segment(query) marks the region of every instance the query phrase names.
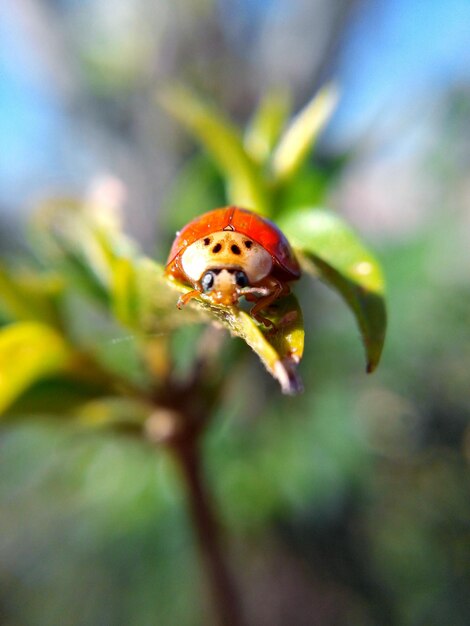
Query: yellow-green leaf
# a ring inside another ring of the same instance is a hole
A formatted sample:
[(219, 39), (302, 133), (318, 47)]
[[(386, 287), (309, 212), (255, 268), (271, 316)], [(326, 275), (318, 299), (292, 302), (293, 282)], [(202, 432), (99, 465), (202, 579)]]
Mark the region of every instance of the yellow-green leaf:
[(146, 257), (142, 257), (135, 259), (121, 259), (115, 264), (114, 279), (112, 294), (112, 306), (115, 314), (121, 323), (134, 330), (142, 336), (165, 333), (174, 328), (189, 323), (201, 321), (201, 314), (191, 308), (187, 308), (179, 312), (176, 307), (178, 296), (171, 282), (165, 275), (163, 266)]
[(118, 426), (127, 427), (141, 427), (145, 421), (150, 415), (154, 409), (150, 402), (146, 402), (138, 398), (124, 397), (106, 396), (101, 398), (90, 400), (78, 406), (74, 411), (74, 415), (78, 423), (89, 428), (101, 429)]
[(274, 180), (278, 182), (283, 182), (292, 178), (304, 162), (312, 148), (317, 138), (326, 125), (334, 110), (338, 99), (338, 93), (334, 86), (329, 85), (324, 88), (295, 116), (281, 137), (272, 157), (271, 168)]
[[(225, 307), (211, 304), (204, 296), (192, 300), (188, 307), (194, 308), (204, 314), (206, 319), (219, 323), (232, 334), (244, 340), (258, 356), (270, 374), (279, 382), (284, 394), (296, 394), (302, 390), (302, 383), (297, 371), (297, 367), (303, 354), (304, 338), (303, 320), (301, 310), (296, 298), (292, 294), (275, 302), (274, 305), (263, 311), (263, 315), (272, 320), (276, 326), (274, 331), (258, 324), (249, 314), (237, 307)], [(183, 294), (191, 289), (175, 281), (170, 281), (174, 288)]]
[(0, 308), (11, 321), (24, 320), (36, 320), (50, 323), (54, 325), (59, 325), (59, 316), (57, 308), (57, 299), (63, 288), (63, 283), (58, 276), (50, 275), (41, 275), (23, 271), (16, 271), (0, 266)]
[(138, 321), (138, 315), (137, 310), (138, 306), (136, 288), (135, 270), (134, 261), (124, 257), (116, 260), (114, 264), (112, 275), (112, 294), (111, 303), (114, 314), (119, 321), (125, 325), (130, 327), (134, 327)]
[(260, 163), (264, 163), (269, 156), (273, 147), (278, 140), (279, 136), (288, 116), (290, 108), (290, 98), (287, 91), (278, 89), (267, 94), (262, 100), (249, 125), (246, 133), (244, 142), (246, 149), (253, 159)]
[(121, 256), (129, 256), (134, 253), (133, 246), (125, 235), (120, 231), (117, 219), (113, 220), (106, 206), (101, 207), (89, 201), (70, 198), (56, 198), (44, 204), (36, 214), (33, 222), (36, 227), (32, 233), (32, 237), (36, 242), (40, 255), (57, 266), (63, 274), (67, 275), (70, 281), (107, 305), (110, 292), (114, 281), (114, 265)]
[(3, 328), (0, 332), (0, 414), (29, 387), (36, 381), (65, 369), (70, 364), (71, 352), (63, 338), (49, 326), (40, 323), (30, 322), (19, 322)]
[(329, 211), (313, 208), (303, 208), (289, 214), (281, 221), (280, 225), (292, 244), (299, 252), (300, 261), (307, 272), (317, 275), (332, 287), (338, 291), (352, 310), (359, 326), (365, 347), (367, 360), (367, 371), (371, 372), (376, 368), (382, 352), (386, 328), (386, 312), (384, 294), (384, 280), (380, 266), (373, 256), (340, 217)]
[[(263, 180), (260, 169), (247, 153), (244, 147), (238, 131), (216, 108), (201, 99), (191, 91), (179, 86), (171, 86), (160, 92), (159, 101), (166, 110), (190, 131), (210, 155), (224, 177), (227, 185), (228, 200), (232, 204), (246, 207), (263, 214), (268, 214), (269, 208), (266, 189)], [(195, 209), (201, 212), (207, 207), (200, 207)]]

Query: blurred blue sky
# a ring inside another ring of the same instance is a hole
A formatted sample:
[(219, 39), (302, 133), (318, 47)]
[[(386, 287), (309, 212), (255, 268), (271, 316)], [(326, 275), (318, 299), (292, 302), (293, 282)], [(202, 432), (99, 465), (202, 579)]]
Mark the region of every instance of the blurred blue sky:
[(470, 0), (375, 0), (367, 3), (349, 28), (338, 59), (338, 73), (343, 95), (341, 106), (335, 118), (334, 136), (346, 142), (355, 138), (365, 131), (372, 122), (376, 123), (384, 112), (390, 117), (400, 117), (410, 109), (432, 107), (450, 89), (470, 79)]
[[(337, 71), (342, 90), (342, 101), (329, 134), (332, 142), (344, 147), (353, 142), (385, 115), (388, 121), (401, 117), (411, 107), (433, 106), (447, 90), (470, 78), (470, 0), (367, 0), (361, 5), (342, 40), (337, 63)], [(0, 135), (1, 139), (0, 164), (0, 205), (18, 204), (52, 183), (68, 184), (74, 168), (64, 162), (64, 139), (73, 135), (73, 121), (66, 113), (66, 104), (43, 65), (44, 59), (25, 32), (15, 0), (4, 0), (0, 5)], [(303, 5), (287, 0), (219, 0), (220, 16), (226, 21), (233, 45), (242, 45), (242, 39), (253, 39), (271, 11), (291, 13)]]
[(44, 65), (44, 58), (36, 48), (36, 42), (26, 35), (24, 26), (19, 18), (18, 7), (14, 8), (14, 0), (7, 0), (0, 4), (0, 139), (1, 143), (0, 160), (0, 204), (16, 204), (16, 198), (24, 199), (28, 194), (28, 187), (34, 192), (44, 185), (63, 179), (63, 161), (61, 157), (61, 137), (65, 136), (69, 126), (66, 118), (64, 104), (48, 70)]

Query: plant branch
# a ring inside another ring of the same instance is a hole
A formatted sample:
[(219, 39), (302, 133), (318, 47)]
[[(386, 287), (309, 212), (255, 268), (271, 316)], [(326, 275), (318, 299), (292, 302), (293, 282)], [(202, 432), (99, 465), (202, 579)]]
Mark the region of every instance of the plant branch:
[(225, 557), (221, 543), (220, 526), (215, 514), (214, 506), (207, 491), (204, 481), (200, 453), (197, 438), (191, 438), (173, 445), (172, 450), (179, 464), (188, 495), (188, 503), (206, 573), (207, 581), (212, 594), (214, 607), (218, 626), (244, 626), (240, 603), (235, 584), (227, 563)]

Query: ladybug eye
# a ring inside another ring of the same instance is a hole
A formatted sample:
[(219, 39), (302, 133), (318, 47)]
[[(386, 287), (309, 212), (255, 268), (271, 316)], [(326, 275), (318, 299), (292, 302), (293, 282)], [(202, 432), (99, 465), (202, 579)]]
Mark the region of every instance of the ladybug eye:
[(211, 271), (207, 271), (203, 276), (201, 280), (201, 285), (204, 292), (208, 292), (213, 288), (214, 284), (214, 273)]
[(245, 273), (241, 271), (237, 271), (235, 274), (235, 281), (238, 287), (244, 287), (248, 286), (248, 279)]

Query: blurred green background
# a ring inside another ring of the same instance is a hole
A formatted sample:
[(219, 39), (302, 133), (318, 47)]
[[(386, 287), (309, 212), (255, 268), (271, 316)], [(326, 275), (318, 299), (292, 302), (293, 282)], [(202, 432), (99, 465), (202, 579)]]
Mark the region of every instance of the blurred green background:
[[(341, 90), (339, 105), (293, 195), (335, 209), (354, 225), (382, 262), (388, 285), (389, 329), (382, 363), (372, 377), (364, 374), (362, 350), (352, 318), (335, 293), (305, 278), (296, 289), (305, 315), (306, 351), (300, 368), (306, 392), (297, 398), (284, 397), (246, 346), (224, 344), (229, 365), (228, 380), (205, 443), (207, 470), (227, 531), (231, 559), (253, 625), (463, 626), (470, 623), (469, 373), (470, 97), (470, 5), (469, 1), (343, 0), (157, 0), (6, 0), (0, 8), (0, 238), (2, 258), (19, 265), (29, 254), (24, 231), (39, 202), (62, 193), (82, 198), (97, 181), (107, 181), (120, 199), (125, 195), (123, 217), (127, 230), (147, 253), (163, 263), (175, 232), (192, 216), (224, 203), (224, 188), (212, 163), (156, 103), (155, 92), (174, 78), (206, 94), (243, 127), (264, 94), (273, 88), (289, 95), (297, 111), (323, 83), (333, 80)], [(67, 407), (77, 404), (77, 389), (50, 378), (14, 408), (0, 430), (0, 620), (7, 626), (155, 626), (197, 626), (209, 623), (209, 610), (179, 478), (168, 455), (123, 429), (88, 428), (66, 417)], [(81, 345), (99, 350), (104, 362), (139, 379), (139, 364), (131, 362), (133, 339), (123, 330), (92, 315), (78, 299), (67, 306)], [(183, 377), (198, 331), (186, 326), (172, 335), (171, 348)], [(88, 405), (89, 423), (99, 422), (100, 414)]]

